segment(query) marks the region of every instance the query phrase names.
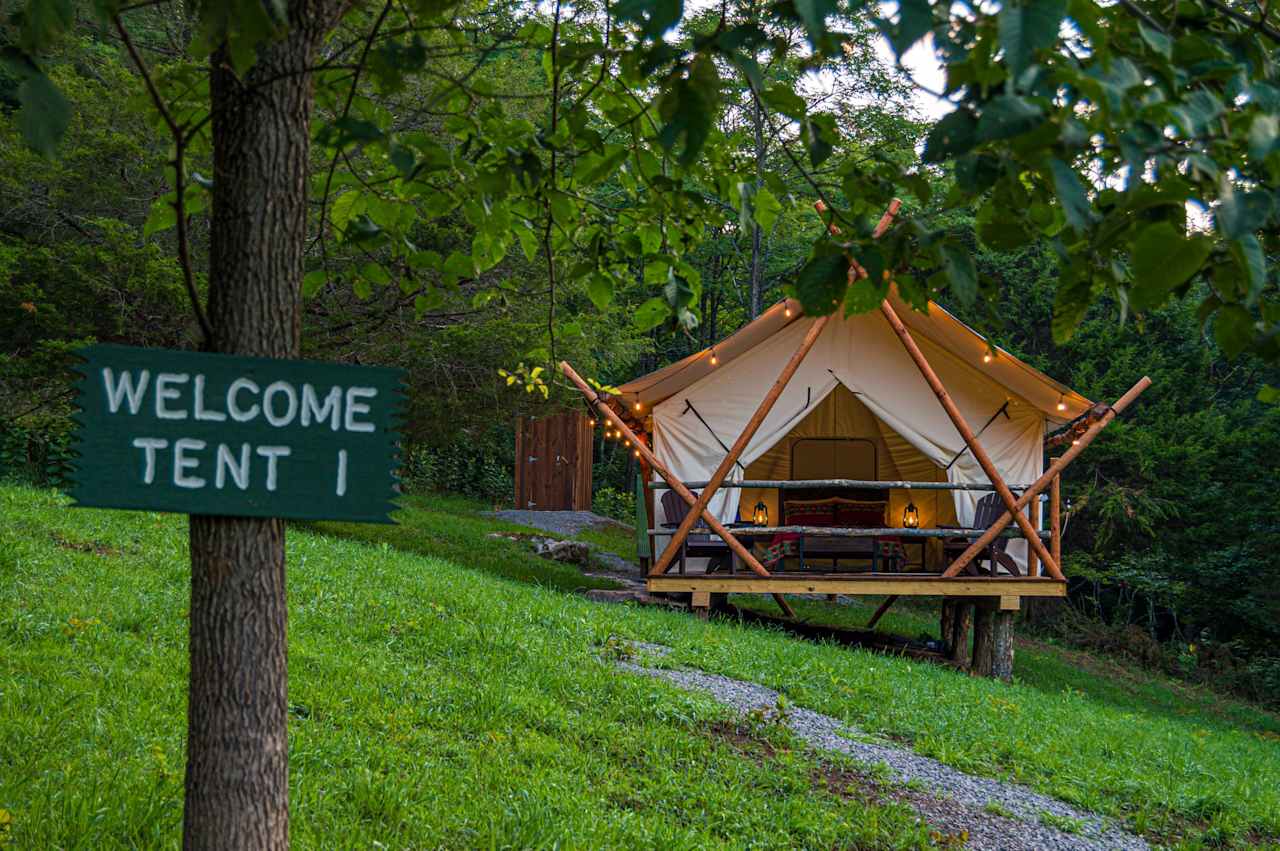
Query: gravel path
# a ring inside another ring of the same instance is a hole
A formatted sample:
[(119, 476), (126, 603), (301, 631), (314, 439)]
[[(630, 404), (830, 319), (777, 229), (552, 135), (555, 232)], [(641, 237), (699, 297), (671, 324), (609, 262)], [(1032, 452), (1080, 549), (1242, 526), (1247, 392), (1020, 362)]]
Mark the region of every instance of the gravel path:
[[(785, 721), (793, 732), (814, 749), (843, 753), (867, 765), (884, 764), (898, 783), (914, 782), (916, 788), (896, 790), (894, 797), (912, 806), (933, 829), (954, 835), (967, 831), (969, 848), (1032, 851), (1039, 849), (1127, 849), (1149, 849), (1146, 842), (1104, 819), (1019, 785), (969, 775), (903, 747), (857, 740), (869, 737), (830, 716), (795, 706), (787, 711)], [(754, 710), (776, 713), (779, 693), (763, 686), (697, 670), (660, 669), (626, 661), (616, 663), (625, 670), (670, 681), (682, 687), (708, 692), (718, 701), (745, 714)], [(1040, 822), (1043, 814), (1068, 820), (1079, 828), (1077, 832), (1067, 832)], [(633, 641), (633, 648), (661, 656), (670, 648)], [(987, 812), (987, 805), (1010, 814), (1011, 818)]]
[(589, 511), (536, 511), (511, 509), (492, 512), (492, 516), (507, 521), (567, 537), (573, 537), (585, 530), (598, 526), (615, 524), (612, 519), (595, 514)]

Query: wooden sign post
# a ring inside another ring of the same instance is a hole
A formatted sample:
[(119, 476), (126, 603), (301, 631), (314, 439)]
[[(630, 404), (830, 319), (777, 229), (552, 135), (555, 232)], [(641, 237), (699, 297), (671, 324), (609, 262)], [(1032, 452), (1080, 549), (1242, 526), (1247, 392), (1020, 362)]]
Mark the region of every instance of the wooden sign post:
[(404, 398), (400, 370), (95, 344), (79, 352), (87, 361), (80, 369), (71, 495), (79, 506), (216, 515), (390, 523), (399, 457), (397, 428)]

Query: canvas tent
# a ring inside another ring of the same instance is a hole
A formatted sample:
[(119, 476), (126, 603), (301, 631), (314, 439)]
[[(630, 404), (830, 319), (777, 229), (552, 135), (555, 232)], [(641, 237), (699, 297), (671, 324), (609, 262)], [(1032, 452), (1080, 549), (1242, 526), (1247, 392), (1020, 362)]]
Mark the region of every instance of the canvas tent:
[[(812, 442), (832, 438), (844, 439), (832, 456), (830, 477), (986, 484), (988, 479), (880, 311), (830, 321), (734, 467), (729, 480), (807, 478), (823, 467), (823, 449)], [(724, 342), (618, 388), (628, 409), (647, 412), (654, 454), (682, 481), (707, 480), (749, 420), (780, 370), (813, 323), (794, 302), (780, 302)], [(934, 303), (926, 314), (914, 310), (891, 296), (890, 300), (968, 422), (972, 424), (1006, 483), (1032, 483), (1043, 471), (1045, 432), (1089, 411), (1092, 402), (996, 347)], [(970, 526), (981, 491), (934, 491), (926, 495), (893, 490), (887, 520), (897, 526), (907, 499), (918, 505), (923, 526), (953, 523)], [(727, 487), (716, 493), (709, 508), (725, 523), (746, 515), (759, 498), (778, 516), (775, 493)], [(1008, 551), (1025, 567), (1026, 542), (1014, 541)], [(666, 521), (659, 502), (656, 521)]]

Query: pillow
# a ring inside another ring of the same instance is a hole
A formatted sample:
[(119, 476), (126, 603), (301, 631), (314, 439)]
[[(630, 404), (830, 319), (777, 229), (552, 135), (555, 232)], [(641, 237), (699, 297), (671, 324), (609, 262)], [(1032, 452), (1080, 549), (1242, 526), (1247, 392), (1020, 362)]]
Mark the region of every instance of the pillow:
[(785, 521), (787, 525), (821, 526), (828, 527), (834, 524), (834, 514), (832, 506), (829, 501), (788, 501), (784, 503)]
[(887, 526), (885, 519), (887, 507), (887, 502), (838, 499), (835, 509), (835, 525), (839, 527), (858, 528), (879, 528)]

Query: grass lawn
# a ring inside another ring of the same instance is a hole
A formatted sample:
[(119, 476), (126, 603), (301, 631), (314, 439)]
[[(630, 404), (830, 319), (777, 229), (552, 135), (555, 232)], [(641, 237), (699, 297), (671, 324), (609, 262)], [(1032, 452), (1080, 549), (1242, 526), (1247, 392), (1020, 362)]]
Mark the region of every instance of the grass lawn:
[[(625, 606), (595, 604), (555, 589), (587, 585), (578, 571), (534, 559), (514, 544), (484, 536), (505, 525), (480, 517), (472, 505), (433, 499), (410, 500), (401, 527), (323, 525), (290, 530), (289, 545), (292, 832), (297, 847), (529, 847), (924, 847), (929, 837), (900, 808), (837, 797), (822, 786), (814, 759), (772, 731), (770, 748), (748, 749), (715, 731), (723, 712), (706, 699), (647, 678), (622, 675), (598, 658), (611, 635), (664, 643), (676, 649), (662, 664), (685, 664), (770, 685), (796, 704), (821, 710), (973, 773), (1012, 778), (1080, 805), (1117, 816), (1154, 839), (1201, 845), (1280, 842), (1280, 718), (1150, 677), (1118, 673), (1048, 646), (1019, 648), (1015, 685), (970, 678), (936, 666), (784, 637), (773, 630)], [(0, 485), (0, 740), (0, 807), (13, 822), (1, 835), (18, 847), (176, 846), (179, 832), (185, 715), (187, 578), (185, 518), (157, 514), (73, 510), (55, 493)], [(887, 615), (885, 626), (910, 635), (934, 629), (931, 615), (903, 608)], [(874, 606), (860, 605), (834, 613), (864, 623)], [(805, 615), (816, 616), (823, 604), (800, 601)]]

